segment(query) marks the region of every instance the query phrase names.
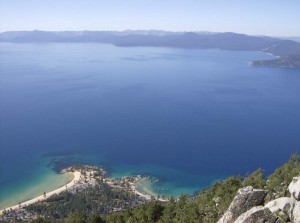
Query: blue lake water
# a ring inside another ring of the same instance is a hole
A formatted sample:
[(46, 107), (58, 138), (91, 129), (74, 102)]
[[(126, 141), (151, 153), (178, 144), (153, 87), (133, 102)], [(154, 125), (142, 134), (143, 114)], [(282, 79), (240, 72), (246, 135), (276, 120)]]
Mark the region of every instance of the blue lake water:
[(152, 175), (161, 181), (154, 190), (164, 188), (167, 195), (178, 195), (184, 193), (191, 193), (208, 186), (214, 181), (233, 174), (244, 175), (260, 167), (269, 173), (289, 159), (291, 154), (300, 150), (300, 70), (283, 68), (255, 68), (249, 65), (250, 60), (271, 59), (272, 56), (257, 52), (240, 52), (213, 50), (195, 50), (145, 47), (125, 48), (108, 45), (88, 43), (82, 44), (75, 43), (23, 44), (1, 43), (0, 48), (0, 152), (0, 207), (4, 207), (4, 201), (14, 201), (17, 194), (43, 182), (50, 175), (56, 174), (47, 166), (51, 158), (57, 157), (65, 164), (83, 163), (101, 165), (109, 169), (114, 177), (130, 174)]

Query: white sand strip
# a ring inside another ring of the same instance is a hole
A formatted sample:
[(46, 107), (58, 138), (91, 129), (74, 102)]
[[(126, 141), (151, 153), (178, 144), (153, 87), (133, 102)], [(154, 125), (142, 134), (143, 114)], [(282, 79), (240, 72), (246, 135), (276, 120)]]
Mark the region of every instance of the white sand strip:
[(81, 174), (79, 171), (74, 171), (76, 172), (68, 172), (74, 174), (74, 177), (72, 181), (65, 185), (61, 187), (47, 193), (46, 192), (46, 196), (42, 195), (29, 200), (19, 204), (0, 210), (0, 215), (2, 215), (4, 210), (8, 210), (7, 211), (11, 210), (15, 210), (34, 203), (45, 200), (46, 199), (55, 194), (58, 194), (64, 191), (73, 186), (79, 181)]

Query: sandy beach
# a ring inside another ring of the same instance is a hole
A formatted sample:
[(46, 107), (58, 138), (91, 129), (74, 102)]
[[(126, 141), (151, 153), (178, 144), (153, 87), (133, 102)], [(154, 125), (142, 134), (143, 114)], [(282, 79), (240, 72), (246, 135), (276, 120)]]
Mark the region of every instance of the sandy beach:
[(74, 171), (76, 172), (68, 172), (71, 173), (75, 176), (74, 177), (71, 182), (70, 182), (63, 186), (52, 191), (46, 193), (44, 197), (44, 195), (39, 196), (29, 200), (13, 206), (0, 210), (0, 215), (2, 215), (3, 211), (6, 210), (15, 210), (22, 207), (27, 206), (34, 203), (45, 200), (46, 199), (55, 194), (58, 194), (72, 187), (79, 181), (81, 174), (79, 171)]

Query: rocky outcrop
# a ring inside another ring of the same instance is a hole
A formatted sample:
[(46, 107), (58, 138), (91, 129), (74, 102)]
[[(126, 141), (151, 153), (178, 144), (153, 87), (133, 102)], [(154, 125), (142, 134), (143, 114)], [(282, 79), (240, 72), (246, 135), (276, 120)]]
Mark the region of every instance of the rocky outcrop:
[(265, 196), (267, 195), (267, 191), (263, 190), (253, 189), (253, 187), (248, 186), (250, 187), (246, 187), (239, 190), (236, 196), (232, 202), (229, 208), (218, 222), (219, 223), (232, 223), (242, 214), (249, 210), (253, 207), (261, 205), (263, 205)]
[(282, 223), (282, 222), (279, 217), (277, 217), (274, 215), (272, 213), (269, 209), (269, 208), (261, 206), (257, 206), (259, 207), (254, 207), (249, 210), (238, 217), (236, 221), (233, 223)]
[(287, 197), (283, 197), (276, 199), (272, 201), (271, 201), (264, 206), (268, 208), (269, 208), (272, 213), (279, 212), (277, 211), (282, 211), (286, 213), (288, 213), (291, 207), (291, 198)]
[(300, 176), (294, 177), (288, 188), (288, 189), (292, 197), (282, 197), (271, 201), (264, 206), (262, 206), (264, 203), (264, 199), (267, 195), (267, 191), (254, 189), (251, 187), (247, 187), (240, 189), (235, 197), (232, 202), (229, 208), (218, 222), (219, 223), (281, 223), (285, 222), (294, 223), (300, 223)]
[(300, 176), (298, 177), (294, 177), (288, 188), (291, 195), (291, 207), (289, 213), (290, 220), (294, 223), (300, 223)]

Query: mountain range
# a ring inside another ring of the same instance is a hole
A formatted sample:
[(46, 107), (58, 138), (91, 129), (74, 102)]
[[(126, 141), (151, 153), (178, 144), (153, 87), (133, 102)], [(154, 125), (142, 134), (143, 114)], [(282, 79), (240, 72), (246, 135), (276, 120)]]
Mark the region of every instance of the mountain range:
[(216, 49), (242, 51), (259, 51), (269, 53), (280, 57), (292, 55), (300, 55), (300, 43), (295, 41), (265, 36), (252, 36), (229, 32), (222, 33), (206, 32), (174, 32), (155, 30), (137, 30), (115, 31), (42, 31), (36, 30), (34, 31), (10, 31), (0, 33), (0, 42), (16, 42), (20, 43), (31, 42), (95, 42), (113, 44), (122, 47), (137, 47), (141, 46), (148, 47), (169, 47), (178, 48), (201, 49)]
[(206, 49), (211, 48), (216, 48), (228, 50), (237, 50), (260, 51), (274, 54), (279, 56), (293, 54), (300, 54), (300, 43), (290, 40), (286, 40), (264, 36), (252, 36), (228, 32), (224, 33), (198, 32), (171, 32), (156, 30), (140, 30), (134, 31), (128, 30), (119, 32), (117, 31), (61, 31), (57, 32), (43, 31), (10, 31), (0, 33), (0, 41), (3, 42), (93, 42), (108, 43), (120, 46), (156, 46), (169, 47), (192, 48)]

